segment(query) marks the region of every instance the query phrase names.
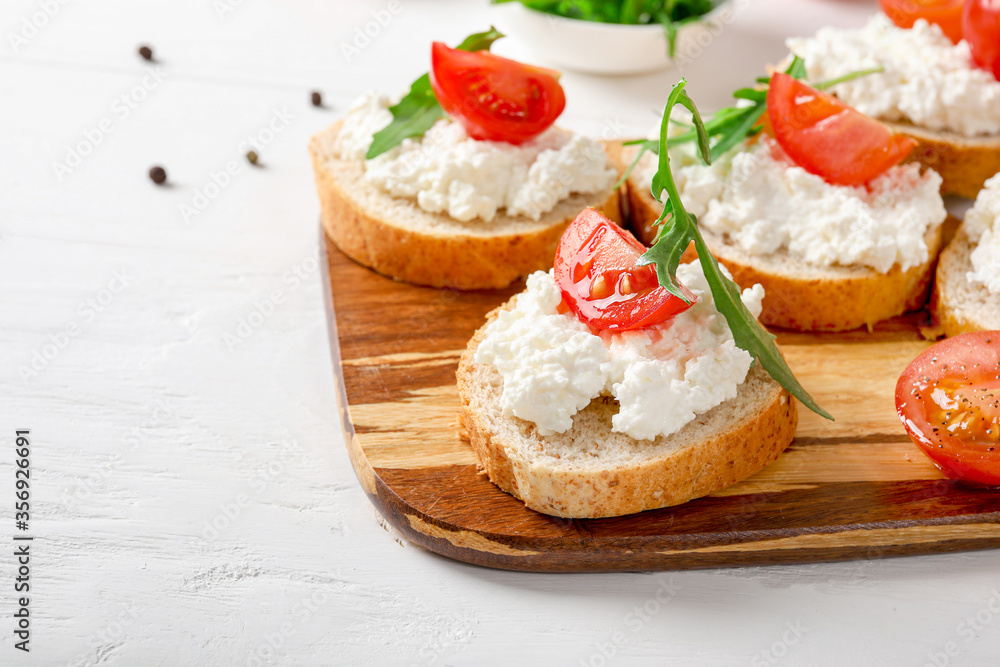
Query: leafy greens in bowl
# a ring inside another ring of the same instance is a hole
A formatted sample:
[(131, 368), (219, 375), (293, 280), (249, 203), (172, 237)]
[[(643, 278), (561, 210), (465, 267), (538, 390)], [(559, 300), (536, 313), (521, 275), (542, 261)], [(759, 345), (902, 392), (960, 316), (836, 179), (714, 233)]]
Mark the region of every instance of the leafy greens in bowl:
[[(491, 0), (492, 4), (517, 4), (522, 12), (510, 14), (511, 23), (507, 28), (546, 58), (570, 69), (599, 73), (623, 73), (657, 69), (667, 66), (679, 55), (685, 56), (685, 39), (701, 21), (716, 13), (729, 0)], [(655, 44), (660, 53), (652, 53), (651, 48)], [(605, 48), (594, 49), (598, 44)]]

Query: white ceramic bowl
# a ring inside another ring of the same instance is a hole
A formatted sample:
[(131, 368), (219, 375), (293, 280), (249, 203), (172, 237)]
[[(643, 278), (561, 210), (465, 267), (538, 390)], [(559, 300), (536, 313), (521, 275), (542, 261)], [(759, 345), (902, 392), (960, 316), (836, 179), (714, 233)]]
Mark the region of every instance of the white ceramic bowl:
[[(632, 74), (659, 70), (675, 64), (669, 57), (665, 29), (660, 25), (626, 25), (602, 23), (566, 18), (529, 9), (517, 2), (494, 6), (496, 26), (503, 32), (513, 37), (542, 64), (554, 65), (561, 69), (598, 74)], [(723, 32), (733, 17), (733, 2), (727, 0), (699, 20), (683, 26), (678, 32), (674, 60), (679, 64), (692, 61)]]

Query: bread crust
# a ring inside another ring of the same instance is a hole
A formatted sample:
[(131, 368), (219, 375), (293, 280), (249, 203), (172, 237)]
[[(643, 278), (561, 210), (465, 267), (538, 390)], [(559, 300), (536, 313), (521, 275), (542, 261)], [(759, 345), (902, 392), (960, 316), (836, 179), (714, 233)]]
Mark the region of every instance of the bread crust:
[[(904, 272), (897, 264), (885, 275), (867, 267), (829, 267), (819, 272), (783, 254), (777, 254), (765, 265), (750, 259), (732, 245), (712, 235), (703, 233), (707, 244), (719, 261), (728, 268), (737, 284), (744, 288), (760, 283), (765, 291), (761, 321), (767, 325), (798, 331), (849, 331), (863, 326), (870, 328), (876, 323), (923, 307), (926, 302), (941, 241), (941, 229), (937, 228), (928, 239), (929, 260)], [(782, 263), (792, 265), (792, 271), (783, 268)]]
[[(736, 283), (743, 289), (758, 283), (766, 289), (760, 321), (770, 326), (799, 331), (849, 331), (919, 309), (925, 305), (942, 241), (944, 224), (928, 234), (929, 260), (904, 272), (896, 265), (885, 275), (867, 267), (839, 267), (815, 268), (785, 254), (777, 253), (766, 261), (748, 255), (735, 245), (702, 229), (702, 234), (713, 254), (731, 272)], [(630, 178), (626, 185), (628, 206), (635, 234), (648, 245), (655, 239), (656, 231), (654, 225), (661, 209), (647, 188), (641, 188)], [(681, 261), (691, 261), (697, 256), (691, 248)]]
[[(419, 285), (466, 290), (501, 288), (534, 271), (551, 268), (556, 247), (564, 229), (583, 208), (591, 205), (616, 222), (622, 222), (618, 190), (611, 190), (593, 195), (573, 195), (537, 222), (527, 219), (520, 220), (499, 214), (492, 225), (478, 221), (463, 223), (444, 215), (425, 212), (412, 203), (377, 191), (361, 181), (362, 167), (336, 158), (332, 150), (341, 120), (312, 138), (309, 145), (321, 207), (322, 224), (328, 236), (344, 254), (361, 264), (394, 279)], [(405, 223), (404, 218), (418, 219), (422, 224), (416, 226)]]
[(906, 161), (919, 163), (936, 171), (943, 179), (941, 191), (944, 195), (955, 195), (971, 199), (975, 199), (988, 179), (1000, 171), (1000, 136), (968, 137), (950, 132), (928, 130), (908, 123), (885, 122), (893, 131), (906, 135), (916, 140), (918, 144)]
[(937, 326), (949, 337), (972, 331), (1000, 330), (1000, 298), (991, 294), (983, 285), (970, 283), (965, 275), (972, 270), (970, 255), (975, 246), (961, 227), (952, 240), (941, 254), (931, 299), (931, 311)]
[[(650, 447), (661, 447), (683, 436), (689, 443), (626, 466), (557, 467), (538, 460), (525, 460), (517, 452), (544, 450), (547, 437), (539, 436), (530, 422), (500, 414), (498, 401), (503, 379), (494, 368), (475, 363), (474, 353), (485, 334), (486, 324), (471, 339), (457, 370), (457, 383), (464, 410), (464, 424), (481, 466), (492, 482), (536, 511), (565, 518), (599, 518), (625, 515), (675, 505), (715, 492), (757, 473), (780, 455), (793, 439), (797, 423), (797, 408), (787, 391), (770, 378), (756, 363), (735, 398), (696, 418), (675, 435), (650, 441)], [(601, 418), (601, 428), (573, 434), (600, 443), (611, 437), (611, 417), (617, 404), (611, 397), (599, 397), (575, 417), (573, 429), (580, 429), (581, 416)], [(738, 418), (722, 427), (709, 425), (734, 409)], [(511, 301), (487, 316), (487, 326), (500, 310), (510, 307)]]

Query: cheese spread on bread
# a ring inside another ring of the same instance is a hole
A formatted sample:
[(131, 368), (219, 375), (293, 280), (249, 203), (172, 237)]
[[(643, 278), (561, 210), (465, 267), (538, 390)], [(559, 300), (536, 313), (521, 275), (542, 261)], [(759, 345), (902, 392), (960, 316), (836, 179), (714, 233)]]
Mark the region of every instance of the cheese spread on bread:
[[(601, 394), (616, 398), (620, 409), (612, 419), (612, 430), (642, 441), (673, 434), (699, 415), (736, 396), (753, 362), (751, 355), (735, 345), (728, 323), (716, 308), (699, 261), (678, 266), (677, 278), (699, 298), (691, 308), (662, 324), (645, 329), (623, 332), (593, 331), (571, 312), (559, 308), (563, 298), (551, 272), (537, 272), (528, 277), (526, 290), (518, 295), (513, 309), (501, 311), (488, 327), (475, 355), (475, 361), (495, 367), (504, 379), (501, 401), (503, 414), (533, 422), (542, 436), (565, 432), (573, 426), (573, 416)], [(764, 288), (757, 285), (742, 292), (741, 299), (755, 317), (760, 314)]]
[[(771, 137), (763, 136), (757, 141), (730, 152), (706, 167), (694, 156), (692, 144), (684, 144), (670, 151), (677, 187), (688, 211), (696, 215), (702, 228), (730, 239), (750, 255), (765, 256), (781, 251), (814, 266), (866, 266), (884, 274), (897, 264), (904, 271), (927, 261), (929, 252), (924, 236), (943, 222), (947, 215), (940, 193), (941, 178), (931, 169), (921, 174), (919, 164), (896, 165), (864, 187), (834, 185), (794, 164)], [(641, 159), (635, 173), (639, 181), (649, 183), (656, 168), (656, 157), (648, 154)]]
[(1000, 173), (987, 180), (984, 188), (978, 196), (973, 207), (966, 214), (963, 226), (971, 242), (976, 245), (969, 256), (973, 269), (967, 275), (968, 281), (985, 286), (991, 294), (1000, 294)]
[(818, 82), (877, 66), (883, 66), (884, 72), (864, 76), (835, 86), (830, 91), (862, 113), (886, 121), (904, 121), (929, 130), (954, 132), (969, 137), (1000, 134), (1000, 83), (991, 72), (975, 67), (967, 42), (953, 44), (938, 27), (919, 18), (910, 30), (898, 27), (883, 13), (871, 18), (867, 25), (859, 29), (821, 28), (814, 37), (789, 39), (786, 44), (792, 53), (805, 60), (808, 81)]
[(389, 96), (369, 93), (361, 97), (344, 119), (335, 147), (341, 159), (364, 162), (366, 182), (395, 197), (413, 200), (424, 211), (446, 214), (459, 222), (479, 218), (489, 223), (501, 210), (513, 217), (524, 217), (536, 220), (574, 193), (591, 194), (611, 189), (618, 175), (598, 141), (555, 127), (520, 145), (470, 139), (461, 125), (446, 118), (440, 120), (421, 137), (403, 140), (402, 144), (370, 160), (364, 160), (374, 134), (393, 121), (389, 108), (393, 103)]

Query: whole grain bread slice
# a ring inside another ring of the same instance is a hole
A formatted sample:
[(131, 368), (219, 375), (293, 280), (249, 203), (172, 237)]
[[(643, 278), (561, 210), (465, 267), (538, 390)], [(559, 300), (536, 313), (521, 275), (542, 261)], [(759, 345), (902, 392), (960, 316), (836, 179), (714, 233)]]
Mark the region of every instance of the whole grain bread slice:
[(928, 130), (908, 123), (884, 122), (893, 131), (909, 136), (919, 143), (908, 158), (906, 162), (917, 162), (936, 171), (943, 179), (941, 193), (975, 199), (983, 187), (985, 181), (1000, 171), (1000, 136), (970, 137), (951, 132)]
[[(782, 251), (766, 256), (751, 256), (733, 243), (702, 228), (702, 235), (715, 257), (728, 268), (737, 284), (743, 289), (759, 283), (766, 289), (760, 322), (768, 325), (799, 331), (848, 331), (922, 308), (926, 302), (937, 258), (945, 234), (958, 222), (951, 218), (947, 223), (929, 232), (926, 237), (929, 253), (927, 261), (903, 272), (898, 265), (885, 274), (863, 266), (815, 267)], [(630, 176), (626, 184), (628, 210), (634, 233), (648, 246), (656, 237), (655, 223), (662, 208), (648, 189)], [(691, 261), (695, 256), (692, 248), (682, 261)]]
[[(490, 223), (478, 219), (467, 222), (458, 221), (447, 215), (426, 212), (410, 200), (395, 198), (365, 182), (363, 165), (355, 161), (342, 160), (336, 155), (335, 142), (341, 123), (337, 122), (311, 139), (309, 146), (321, 205), (322, 223), (328, 236), (348, 257), (389, 277), (414, 284), (466, 290), (500, 288), (529, 273), (551, 267), (556, 247), (564, 229), (583, 208), (594, 207), (613, 220), (621, 222), (618, 191), (612, 188), (592, 195), (576, 194), (562, 201), (537, 221), (522, 217), (512, 217), (501, 211)], [(606, 148), (613, 152), (617, 147), (609, 143)]]
[[(483, 470), (498, 487), (523, 501), (530, 508), (546, 514), (570, 518), (595, 518), (617, 516), (675, 505), (718, 491), (750, 476), (774, 461), (793, 439), (797, 423), (796, 402), (756, 363), (734, 397), (695, 419), (673, 435), (643, 442), (611, 430), (612, 416), (618, 412), (617, 401), (609, 396), (598, 397), (574, 417), (573, 428), (561, 434), (541, 437), (531, 422), (503, 415), (500, 401), (504, 379), (494, 367), (474, 362), (474, 353), (485, 334), (486, 324), (472, 337), (457, 370), (458, 387), (464, 410), (464, 423)], [(488, 315), (487, 326), (501, 309), (511, 307), (513, 300)]]
[(985, 330), (1000, 330), (1000, 296), (992, 295), (984, 285), (970, 282), (966, 274), (973, 269), (969, 255), (976, 248), (962, 227), (942, 253), (936, 272), (936, 279), (931, 301), (931, 309), (936, 321), (947, 337), (967, 332)]

